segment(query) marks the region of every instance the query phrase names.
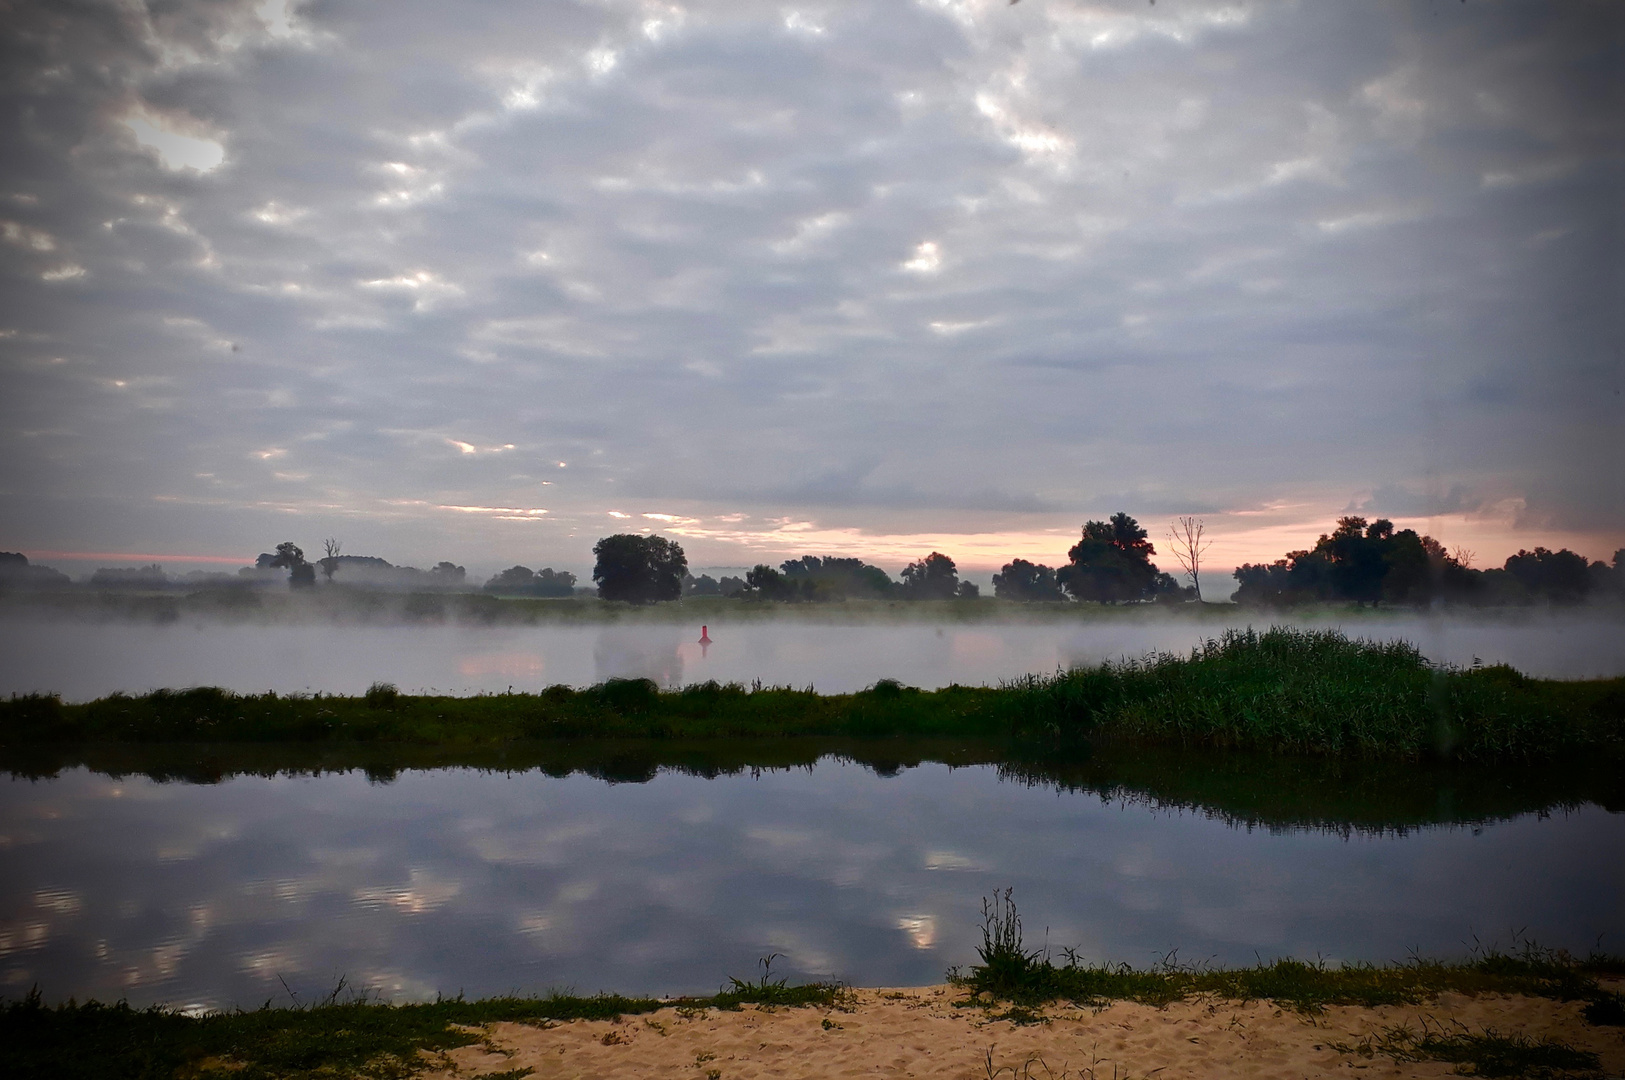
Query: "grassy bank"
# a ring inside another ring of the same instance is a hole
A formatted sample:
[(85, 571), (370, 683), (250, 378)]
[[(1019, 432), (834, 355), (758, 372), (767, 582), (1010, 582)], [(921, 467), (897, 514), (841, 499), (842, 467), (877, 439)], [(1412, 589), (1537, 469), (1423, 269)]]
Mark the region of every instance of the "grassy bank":
[(1332, 1005), (1374, 1006), (1416, 1003), (1449, 992), (1468, 994), (1511, 994), (1588, 1002), (1588, 1017), (1593, 1023), (1625, 1024), (1619, 996), (1603, 990), (1596, 976), (1625, 974), (1625, 958), (1595, 954), (1582, 961), (1568, 954), (1528, 944), (1512, 955), (1492, 948), (1463, 963), (1419, 959), (1385, 966), (1362, 964), (1334, 966), (1286, 958), (1236, 970), (1170, 962), (1151, 969), (1086, 962), (1067, 948), (1059, 964), (1046, 951), (1025, 949), (1022, 922), (1009, 889), (983, 901), (983, 940), (977, 951), (980, 962), (964, 972), (951, 971), (949, 980), (967, 992), (968, 1001), (1006, 1005), (1019, 1012), (1057, 1000), (1093, 1007), (1123, 1000), (1158, 1006), (1205, 995), (1237, 1000), (1266, 1000), (1310, 1014)]
[[(364, 1077), (373, 1080), (403, 1080), (430, 1067), (433, 1053), (484, 1042), (481, 1026), (499, 1022), (545, 1025), (570, 1020), (616, 1020), (665, 1008), (738, 1010), (745, 1004), (773, 1007), (840, 1007), (844, 991), (834, 984), (788, 985), (765, 974), (756, 981), (731, 980), (733, 986), (710, 997), (667, 1000), (604, 994), (588, 997), (562, 994), (467, 1001), (460, 997), (430, 1003), (390, 1005), (361, 994), (346, 996), (342, 985), (324, 1000), (303, 1006), (238, 1010), (194, 1017), (159, 1007), (143, 1009), (89, 1002), (46, 1006), (35, 993), (23, 1000), (0, 1004), (0, 1067), (16, 1080), (120, 1077), (129, 1080), (170, 1080), (211, 1076), (245, 1080), (308, 1080)], [(506, 1080), (529, 1072), (486, 1074), (486, 1080)]]
[(998, 687), (957, 687), (925, 692), (886, 680), (856, 694), (822, 695), (812, 691), (704, 683), (664, 693), (648, 680), (614, 680), (582, 691), (557, 685), (539, 693), (465, 697), (407, 696), (380, 685), (361, 697), (242, 695), (206, 687), (67, 704), (52, 696), (17, 697), (0, 704), (0, 743), (169, 742), (342, 742), (487, 747), (522, 741), (573, 739), (746, 739), (785, 737), (1002, 739), (1032, 747), (1065, 751), (1098, 739), (1130, 744), (1236, 748), (1276, 753), (1400, 760), (1428, 758), (1488, 761), (1550, 757), (1625, 744), (1625, 679), (1568, 682), (1530, 679), (1507, 667), (1461, 670), (1434, 668), (1409, 644), (1354, 641), (1336, 632), (1275, 628), (1263, 633), (1231, 631), (1184, 656), (1167, 655), (1021, 679)]
[[(364, 1077), (403, 1080), (438, 1064), (440, 1051), (491, 1043), (484, 1026), (503, 1021), (544, 1026), (577, 1019), (615, 1021), (674, 1007), (690, 1017), (748, 1006), (848, 1011), (853, 999), (837, 984), (788, 985), (765, 974), (755, 981), (731, 980), (732, 986), (712, 997), (666, 1000), (615, 995), (516, 997), (393, 1005), (337, 991), (321, 1002), (192, 1016), (156, 1007), (141, 1010), (96, 1002), (47, 1005), (37, 995), (0, 1005), (0, 1063), (9, 1077), (70, 1079), (114, 1075), (133, 1078), (232, 1077), (239, 1079)], [(1586, 1003), (1585, 1016), (1593, 1024), (1625, 1024), (1618, 995), (1601, 989), (1596, 975), (1620, 970), (1619, 960), (1595, 956), (1587, 962), (1530, 947), (1516, 956), (1493, 952), (1459, 964), (1419, 961), (1399, 965), (1334, 967), (1284, 960), (1243, 969), (1161, 967), (1149, 970), (1083, 964), (1072, 957), (1062, 966), (1022, 948), (1019, 921), (1007, 893), (990, 904), (979, 963), (966, 974), (949, 973), (964, 995), (958, 1005), (985, 1011), (986, 1019), (1030, 1023), (1042, 1019), (1036, 1009), (1059, 1000), (1097, 1008), (1119, 1000), (1161, 1005), (1196, 999), (1266, 1000), (1310, 1015), (1330, 1005), (1380, 1006), (1428, 1001), (1443, 993), (1525, 995)], [(1337, 1049), (1350, 1055), (1461, 1061), (1512, 1059), (1590, 1062), (1588, 1055), (1554, 1044), (1396, 1029), (1364, 1045)], [(480, 1074), (490, 1080), (526, 1076), (528, 1070)], [(826, 1030), (842, 1026), (826, 1018)]]
[(820, 736), (853, 739), (998, 739), (1059, 751), (1096, 741), (1394, 760), (1441, 758), (1479, 762), (1553, 757), (1625, 743), (1625, 679), (1575, 680), (1530, 679), (1504, 665), (1464, 671), (1431, 666), (1412, 645), (1351, 640), (1338, 632), (1276, 628), (1263, 633), (1231, 631), (1185, 656), (1161, 656), (1014, 680), (999, 687), (953, 687), (925, 692), (884, 680), (859, 693), (821, 693), (784, 687), (702, 684), (662, 693), (648, 679), (613, 680), (581, 691), (558, 685), (542, 692), (458, 697), (409, 697), (381, 684), (361, 697), (242, 695), (204, 687), (68, 704), (42, 694), (0, 702), (0, 744), (127, 742), (356, 742), (477, 747), (559, 739), (748, 739)]

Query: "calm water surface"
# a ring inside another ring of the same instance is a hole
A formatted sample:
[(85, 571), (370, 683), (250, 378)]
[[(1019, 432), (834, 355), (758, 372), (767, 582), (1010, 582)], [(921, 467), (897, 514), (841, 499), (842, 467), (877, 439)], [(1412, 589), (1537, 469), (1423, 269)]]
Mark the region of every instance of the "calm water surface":
[(162, 783), (72, 769), (51, 780), (0, 779), (0, 995), (19, 996), (37, 983), (52, 1000), (72, 995), (218, 1007), (321, 993), (341, 975), (397, 999), (572, 987), (580, 991), (707, 992), (776, 951), (783, 974), (875, 985), (926, 984), (974, 958), (980, 895), (1013, 884), (1032, 944), (1078, 945), (1086, 956), (1146, 964), (1167, 952), (1237, 964), (1282, 955), (1381, 960), (1464, 953), (1472, 937), (1508, 943), (1514, 931), (1583, 952), (1602, 934), (1615, 952), (1625, 943), (1625, 816), (1594, 805), (1485, 823), (1362, 833), (1234, 827), (1214, 815), (1000, 780), (994, 767), (926, 764), (891, 776), (828, 758), (813, 767), (708, 778), (665, 772), (645, 784), (446, 768), (406, 773), (383, 785), (357, 772), (305, 777), (236, 777), (217, 784)]

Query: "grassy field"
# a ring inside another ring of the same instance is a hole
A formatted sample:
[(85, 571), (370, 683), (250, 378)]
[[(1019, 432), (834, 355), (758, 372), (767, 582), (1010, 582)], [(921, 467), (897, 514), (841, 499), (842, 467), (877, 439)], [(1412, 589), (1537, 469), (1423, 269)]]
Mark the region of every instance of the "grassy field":
[(647, 680), (615, 680), (582, 690), (557, 685), (539, 693), (464, 697), (406, 696), (380, 684), (361, 697), (241, 695), (206, 687), (69, 704), (38, 694), (0, 702), (0, 744), (118, 742), (384, 743), (476, 748), (526, 741), (571, 739), (962, 738), (1004, 741), (1059, 754), (1097, 740), (1140, 745), (1231, 748), (1271, 753), (1392, 760), (1447, 759), (1483, 762), (1545, 758), (1625, 744), (1625, 679), (1578, 681), (1535, 680), (1503, 666), (1471, 670), (1435, 668), (1410, 644), (1355, 641), (1337, 632), (1277, 628), (1265, 632), (1229, 631), (1185, 656), (1168, 655), (1021, 679), (998, 687), (957, 687), (925, 692), (886, 680), (856, 694), (822, 695), (809, 690), (703, 683), (664, 693)]

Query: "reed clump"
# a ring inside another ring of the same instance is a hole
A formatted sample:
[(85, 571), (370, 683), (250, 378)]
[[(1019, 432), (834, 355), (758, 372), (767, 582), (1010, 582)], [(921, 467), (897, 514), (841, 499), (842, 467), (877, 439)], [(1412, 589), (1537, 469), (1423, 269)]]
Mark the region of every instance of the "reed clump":
[(1337, 631), (1275, 627), (1266, 631), (1232, 630), (1199, 646), (1188, 655), (1163, 654), (1016, 680), (1004, 685), (1005, 704), (1030, 733), (1061, 743), (1101, 736), (1142, 743), (1212, 746), (1289, 753), (1414, 760), (1425, 757), (1473, 760), (1550, 756), (1590, 746), (1619, 743), (1625, 735), (1625, 680), (1560, 681), (1532, 679), (1505, 665), (1464, 669), (1431, 665), (1411, 643), (1354, 640)]
[(1288, 958), (1237, 969), (1181, 964), (1172, 956), (1150, 969), (1135, 969), (1126, 964), (1089, 964), (1070, 949), (1061, 950), (1063, 961), (1057, 964), (1046, 950), (1027, 950), (1011, 889), (983, 901), (983, 940), (977, 951), (980, 962), (965, 972), (950, 970), (948, 979), (968, 993), (964, 1003), (1007, 1007), (1002, 1019), (1031, 1020), (1036, 1007), (1061, 1000), (1093, 1008), (1122, 1000), (1160, 1006), (1205, 995), (1234, 1000), (1266, 1000), (1312, 1015), (1333, 1004), (1369, 1007), (1417, 1003), (1447, 992), (1516, 994), (1590, 1003), (1605, 1016), (1612, 996), (1596, 981), (1618, 958), (1596, 955), (1584, 960), (1525, 941), (1512, 954), (1489, 948), (1458, 964), (1417, 958), (1405, 963), (1331, 965)]
[(363, 697), (243, 695), (208, 687), (109, 697), (74, 705), (49, 695), (19, 696), (0, 703), (0, 744), (159, 742), (339, 742), (478, 747), (560, 739), (955, 738), (1010, 741), (1042, 756), (1070, 753), (1094, 740), (1392, 760), (1431, 758), (1483, 761), (1539, 758), (1625, 745), (1625, 679), (1564, 682), (1531, 679), (1505, 666), (1465, 670), (1432, 666), (1410, 644), (1349, 639), (1336, 631), (1230, 631), (1183, 656), (1159, 655), (1015, 680), (996, 687), (950, 687), (928, 692), (886, 679), (854, 694), (709, 682), (666, 691), (645, 679), (613, 679), (583, 690), (557, 685), (541, 692), (457, 697), (403, 694), (389, 684), (375, 684)]

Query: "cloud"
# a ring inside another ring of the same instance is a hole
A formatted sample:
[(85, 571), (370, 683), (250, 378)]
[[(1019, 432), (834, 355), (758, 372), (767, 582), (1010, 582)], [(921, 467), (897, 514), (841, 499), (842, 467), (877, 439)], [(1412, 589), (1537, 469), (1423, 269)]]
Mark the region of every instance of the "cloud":
[[(1225, 514), (1285, 498), (1332, 511), (1362, 491), (1376, 513), (1474, 514), (1516, 549), (1521, 528), (1565, 528), (1600, 549), (1625, 532), (1625, 496), (1611, 459), (1622, 418), (1613, 218), (1621, 182), (1619, 77), (1607, 51), (1625, 17), (1608, 5), (1453, 5), (1422, 21), (1384, 9), (1244, 3), (1216, 9), (1082, 3), (866, 2), (791, 10), (764, 2), (393, 5), (183, 2), (162, 7), (14, 5), (0, 92), (7, 154), (0, 166), (0, 484), (9, 496), (0, 547), (102, 550), (260, 549), (293, 518), (313, 536), (360, 528), (397, 561), (429, 560), (463, 544), (502, 558), (572, 564), (616, 512), (702, 521), (748, 510), (844, 537), (1071, 534), (1085, 515)], [(724, 560), (722, 531), (693, 554)]]

